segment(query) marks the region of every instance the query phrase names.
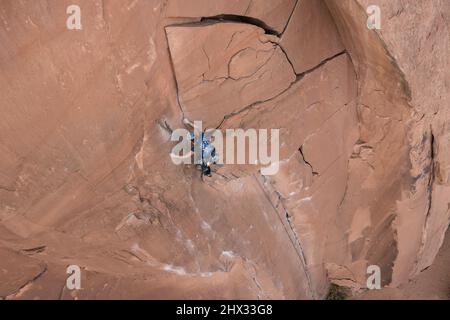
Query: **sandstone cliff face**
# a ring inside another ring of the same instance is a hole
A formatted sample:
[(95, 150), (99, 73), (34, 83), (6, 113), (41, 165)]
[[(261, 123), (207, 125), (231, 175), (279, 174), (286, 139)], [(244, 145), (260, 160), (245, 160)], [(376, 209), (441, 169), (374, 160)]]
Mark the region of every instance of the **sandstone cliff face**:
[[(259, 0), (80, 1), (83, 28), (79, 31), (66, 30), (66, 9), (71, 0), (30, 1), (5, 1), (0, 4), (0, 68), (1, 72), (0, 177), (0, 296), (13, 299), (173, 298), (319, 299), (326, 296), (330, 281), (357, 289), (365, 287), (367, 265), (380, 265), (383, 285), (396, 286), (406, 282), (433, 262), (450, 221), (450, 160), (449, 101), (450, 73), (445, 69), (448, 63), (450, 6), (449, 1), (423, 2), (344, 0), (265, 1)], [(280, 128), (280, 170), (275, 176), (264, 176), (257, 165), (224, 165), (203, 182), (194, 166), (175, 166), (170, 160), (170, 130), (182, 127), (182, 117), (204, 121), (204, 128)], [(66, 266), (73, 264), (81, 266), (83, 291), (66, 289)], [(370, 4), (378, 4), (382, 11), (382, 30), (368, 30), (365, 8)]]

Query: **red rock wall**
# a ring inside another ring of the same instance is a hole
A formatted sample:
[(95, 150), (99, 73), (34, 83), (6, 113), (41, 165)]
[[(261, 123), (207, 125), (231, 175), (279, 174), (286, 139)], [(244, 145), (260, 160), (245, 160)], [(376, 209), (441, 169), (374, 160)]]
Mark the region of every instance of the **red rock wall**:
[[(15, 299), (176, 298), (319, 299), (326, 296), (330, 281), (356, 288), (365, 287), (367, 264), (381, 265), (383, 285), (400, 285), (432, 263), (448, 225), (448, 115), (444, 107), (448, 99), (448, 72), (444, 72), (448, 45), (448, 4), (442, 0), (432, 9), (422, 3), (402, 5), (400, 1), (379, 1), (386, 20), (380, 32), (368, 31), (363, 0), (287, 1), (241, 0), (237, 1), (79, 0), (83, 30), (71, 32), (66, 26), (68, 0), (4, 1), (0, 4), (0, 112), (0, 270), (0, 297)], [(168, 128), (181, 128), (183, 116), (204, 121), (205, 127), (236, 128), (280, 128), (280, 171), (274, 176), (262, 176), (258, 166), (225, 165), (203, 183), (194, 166), (175, 166), (168, 155), (173, 147)], [(67, 265), (81, 266), (83, 291), (69, 291), (65, 286)], [(422, 31), (414, 18), (427, 25)], [(411, 45), (408, 39), (418, 33)]]

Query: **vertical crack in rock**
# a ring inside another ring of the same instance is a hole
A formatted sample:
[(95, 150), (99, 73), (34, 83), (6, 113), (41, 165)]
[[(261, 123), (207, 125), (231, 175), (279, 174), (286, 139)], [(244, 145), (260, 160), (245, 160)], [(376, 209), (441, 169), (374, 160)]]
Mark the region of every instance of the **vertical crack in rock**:
[[(427, 210), (423, 227), (423, 235), (421, 241), (421, 247), (419, 251), (418, 257), (423, 254), (425, 248), (426, 242), (426, 231), (430, 222), (430, 218), (433, 202), (433, 188), (435, 180), (436, 170), (436, 165), (435, 161), (436, 153), (435, 138), (432, 127), (430, 127), (430, 152), (429, 173), (429, 177), (427, 185), (428, 199)], [(425, 270), (430, 266), (425, 266), (427, 267), (421, 268), (420, 272)], [(420, 265), (418, 260), (415, 268), (419, 268), (420, 269), (419, 265)]]
[(303, 247), (301, 241), (298, 236), (296, 232), (294, 227), (291, 222), (291, 218), (288, 212), (282, 203), (282, 197), (280, 193), (275, 190), (274, 193), (276, 194), (278, 203), (274, 204), (270, 196), (271, 191), (266, 188), (267, 183), (266, 179), (261, 173), (255, 176), (255, 177), (264, 195), (271, 205), (276, 214), (279, 218), (292, 245), (299, 259), (305, 275), (307, 281), (309, 293), (314, 300), (316, 297), (315, 290), (314, 292), (312, 281)]
[(246, 16), (247, 16), (249, 12), (251, 7), (252, 7), (253, 3), (253, 0), (250, 0), (246, 9), (243, 15)]
[(293, 72), (297, 77), (298, 79), (298, 74), (296, 74), (295, 69), (294, 66), (294, 65), (286, 51), (282, 46), (277, 43), (275, 44), (278, 46), (285, 56), (288, 62), (291, 66)]
[(290, 22), (286, 25), (286, 29), (281, 38), (280, 44), (286, 51), (292, 60), (296, 73), (300, 73), (316, 65), (322, 60), (335, 54), (345, 49), (336, 28), (336, 26), (324, 2), (315, 0), (303, 0), (298, 2), (292, 14)]
[(59, 292), (58, 296), (58, 300), (62, 300), (63, 298), (65, 289), (67, 285), (66, 282), (63, 282), (63, 284)]
[(166, 49), (169, 59), (171, 70), (172, 78), (174, 82), (176, 94), (176, 98), (178, 106), (180, 110), (182, 117), (185, 118), (185, 114), (180, 100), (179, 93), (178, 81), (177, 81), (173, 59), (169, 46), (169, 40), (167, 34), (167, 32), (164, 32), (164, 33), (166, 40), (166, 45), (167, 43)]
[[(430, 130), (430, 175), (428, 185), (428, 208), (426, 216), (427, 220), (429, 216), (431, 211), (432, 205), (433, 190), (433, 186), (435, 179), (435, 165), (436, 167), (435, 160), (436, 152), (435, 139), (432, 128)], [(425, 225), (426, 227), (426, 222)]]
[(282, 203), (282, 199), (280, 197), (280, 203), (283, 208), (285, 212), (285, 216), (287, 223), (288, 226), (295, 239), (295, 244), (296, 242), (299, 248), (298, 252), (303, 265), (305, 270), (305, 274), (307, 278), (308, 286), (313, 299), (316, 297), (315, 292), (313, 288), (311, 277), (309, 269), (308, 264), (301, 240), (300, 240), (295, 228), (292, 224), (291, 217), (290, 215)]
[(300, 154), (302, 159), (307, 166), (309, 166), (311, 170), (313, 175), (318, 175), (319, 173), (315, 171), (314, 170), (314, 169), (312, 165), (309, 161), (306, 160), (303, 150), (303, 144), (298, 150)]
[(249, 269), (250, 277), (252, 281), (256, 287), (258, 291), (258, 292), (257, 296), (258, 300), (263, 300), (264, 298), (265, 293), (263, 288), (259, 282), (257, 278), (257, 269), (254, 263), (248, 259), (244, 257), (243, 258), (243, 259), (250, 270)]
[(296, 0), (296, 2), (288, 18), (287, 22), (284, 27), (282, 31), (279, 35), (282, 36), (285, 32), (287, 28), (290, 23), (296, 9), (298, 5), (301, 0)]
[(1, 298), (5, 299), (14, 299), (24, 291), (36, 281), (40, 278), (47, 272), (48, 268), (47, 264), (45, 264), (43, 268), (38, 274), (21, 286), (14, 292), (9, 295)]

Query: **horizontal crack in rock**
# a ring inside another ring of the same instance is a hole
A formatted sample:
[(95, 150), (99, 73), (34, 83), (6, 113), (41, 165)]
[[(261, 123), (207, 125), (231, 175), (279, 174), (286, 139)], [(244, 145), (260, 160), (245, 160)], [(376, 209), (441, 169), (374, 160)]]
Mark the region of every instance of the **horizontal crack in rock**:
[(278, 94), (271, 98), (264, 100), (255, 102), (239, 110), (226, 115), (225, 115), (223, 119), (217, 128), (220, 129), (223, 124), (226, 120), (251, 109), (256, 106), (273, 100), (279, 97), (291, 89), (293, 85), (297, 83), (303, 79), (307, 75), (315, 71), (319, 68), (323, 66), (330, 61), (342, 55), (347, 53), (345, 50), (337, 54), (324, 60), (316, 66), (300, 74), (296, 74), (296, 80), (291, 83), (288, 88), (282, 91)]
[(219, 23), (234, 22), (254, 25), (264, 30), (266, 34), (274, 35), (278, 37), (280, 36), (280, 33), (275, 30), (267, 25), (264, 21), (251, 17), (241, 15), (224, 14), (215, 16), (207, 17), (202, 17), (200, 21), (208, 23)]

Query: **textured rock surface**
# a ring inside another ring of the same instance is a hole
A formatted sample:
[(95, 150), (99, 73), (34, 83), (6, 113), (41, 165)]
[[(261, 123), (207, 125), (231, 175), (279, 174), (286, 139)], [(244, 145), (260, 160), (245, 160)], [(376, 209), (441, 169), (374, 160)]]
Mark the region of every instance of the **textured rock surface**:
[(292, 232), (291, 237), (297, 245), (297, 251), (302, 257), (311, 282), (311, 290), (315, 296), (323, 296), (327, 288), (325, 270), (323, 266), (325, 245), (329, 236), (336, 235), (330, 226), (336, 218), (336, 211), (344, 194), (348, 168), (347, 163), (358, 137), (356, 107), (356, 77), (347, 55), (343, 54), (326, 63), (321, 67), (300, 79), (286, 92), (273, 100), (256, 106), (224, 122), (223, 128), (265, 128), (276, 122), (282, 129), (280, 135), (280, 169), (278, 174), (272, 177), (263, 177), (265, 192), (270, 195), (274, 206), (286, 225)]
[[(416, 159), (421, 151), (413, 149), (411, 157), (414, 162), (418, 162), (416, 172), (420, 170), (425, 171), (431, 166), (431, 171), (427, 186), (423, 193), (427, 194), (427, 215), (424, 224), (419, 226), (416, 232), (423, 235), (419, 245), (411, 248), (409, 253), (416, 260), (413, 268), (409, 270), (411, 276), (430, 266), (443, 241), (446, 229), (450, 221), (450, 184), (449, 175), (450, 161), (448, 157), (450, 144), (449, 127), (450, 114), (447, 107), (450, 102), (450, 73), (445, 71), (448, 64), (448, 59), (443, 52), (448, 52), (450, 48), (450, 34), (449, 21), (450, 3), (446, 1), (436, 1), (431, 5), (425, 1), (419, 2), (406, 2), (376, 1), (372, 3), (379, 5), (387, 20), (380, 33), (393, 57), (402, 71), (409, 86), (411, 94), (410, 106), (414, 107), (416, 119), (411, 145), (416, 147), (420, 145), (421, 134), (431, 136), (432, 142), (432, 163), (428, 158), (425, 163)], [(411, 230), (404, 226), (404, 236), (406, 240), (410, 236)], [(360, 1), (361, 5), (366, 6), (368, 1)], [(402, 215), (410, 217), (410, 213), (406, 211)], [(416, 14), (407, 14), (411, 12)]]
[[(445, 0), (436, 0), (431, 7), (426, 1), (374, 0), (274, 1), (252, 0), (182, 1), (132, 0), (122, 1), (80, 0), (83, 30), (69, 31), (66, 26), (68, 0), (31, 1), (5, 1), (0, 4), (0, 114), (0, 297), (11, 299), (176, 298), (309, 299), (326, 297), (330, 281), (357, 289), (365, 287), (367, 264), (380, 265), (383, 285), (401, 286), (434, 261), (449, 223), (449, 101), (450, 74), (448, 70), (450, 4)], [(235, 165), (219, 167), (213, 177), (202, 182), (194, 166), (174, 166), (168, 157), (173, 146), (167, 128), (181, 128), (183, 116), (204, 121), (204, 127), (237, 128), (280, 128), (280, 170), (275, 176), (262, 176), (258, 166)], [(67, 265), (81, 266), (83, 291), (70, 291), (65, 286)], [(382, 9), (382, 30), (367, 30), (365, 7), (377, 3)]]
[(264, 30), (256, 26), (240, 23), (214, 23), (210, 25), (200, 24), (166, 27), (167, 35), (178, 87), (178, 91), (180, 104), (186, 116), (190, 119), (203, 119), (205, 128), (217, 127), (226, 115), (234, 113), (257, 102), (268, 100), (284, 92), (296, 78), (294, 72), (285, 55), (276, 43), (276, 37), (265, 35)]
[(413, 281), (409, 281), (395, 287), (387, 287), (380, 290), (373, 290), (362, 292), (356, 295), (353, 299), (382, 299), (397, 300), (401, 299), (424, 300), (438, 300), (436, 299), (446, 300), (450, 300), (450, 293), (448, 289), (448, 276), (450, 273), (450, 228), (446, 234), (444, 242), (439, 250), (438, 254), (430, 267), (423, 271), (415, 277)]
[(290, 58), (297, 75), (315, 67), (324, 60), (337, 54), (344, 50), (337, 28), (326, 6), (325, 2), (313, 0), (304, 0), (299, 2), (294, 11), (289, 24), (282, 38), (281, 44)]
[[(448, 83), (450, 75), (445, 70), (445, 58), (441, 58), (442, 54), (448, 47), (448, 27), (449, 16), (443, 13), (448, 12), (448, 2), (437, 2), (435, 6), (430, 6), (424, 2), (407, 4), (399, 1), (378, 1), (382, 14), (382, 27), (380, 32), (370, 32), (366, 29), (357, 30), (354, 26), (366, 20), (364, 10), (370, 3), (349, 1), (327, 1), (328, 6), (341, 32), (342, 39), (351, 55), (357, 71), (361, 75), (360, 88), (361, 139), (373, 151), (361, 159), (369, 164), (377, 178), (369, 176), (361, 181), (360, 175), (354, 182), (355, 190), (370, 183), (371, 195), (375, 208), (371, 209), (372, 221), (380, 225), (375, 233), (383, 233), (391, 241), (375, 242), (367, 253), (370, 261), (378, 255), (384, 255), (385, 270), (390, 269), (391, 276), (383, 281), (394, 286), (402, 283), (430, 265), (442, 243), (449, 220), (449, 190), (436, 168), (447, 165), (439, 150), (446, 147), (448, 140), (448, 114), (444, 109), (439, 113), (448, 100)], [(347, 201), (352, 204), (345, 209), (354, 212), (354, 220), (357, 212), (367, 206), (368, 200), (363, 198), (359, 209), (354, 207), (359, 196), (355, 193)], [(397, 247), (390, 257), (382, 247)], [(361, 238), (368, 243), (371, 236), (365, 235)], [(374, 196), (378, 191), (381, 196)], [(377, 161), (384, 165), (376, 165)], [(415, 39), (412, 44), (409, 39)]]
[(231, 0), (227, 1), (193, 0), (169, 0), (167, 3), (167, 9), (164, 16), (171, 17), (186, 17), (197, 18), (230, 15), (242, 16), (257, 19), (263, 24), (278, 33), (283, 32), (286, 27), (288, 20), (292, 13), (293, 9), (296, 4), (296, 0), (273, 0), (269, 1), (263, 0)]

